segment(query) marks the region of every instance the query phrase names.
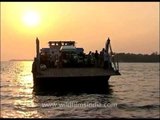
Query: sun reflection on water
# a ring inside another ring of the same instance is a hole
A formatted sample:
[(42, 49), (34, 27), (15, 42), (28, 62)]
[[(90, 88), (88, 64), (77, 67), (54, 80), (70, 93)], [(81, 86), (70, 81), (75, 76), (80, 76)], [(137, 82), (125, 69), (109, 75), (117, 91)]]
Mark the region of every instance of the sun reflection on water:
[(16, 79), (19, 83), (20, 84), (25, 87), (32, 87), (33, 85), (33, 79), (31, 71), (32, 66), (32, 62), (28, 61), (30, 62), (22, 62), (17, 66), (21, 67), (19, 68), (20, 70), (19, 74), (16, 74), (17, 79)]
[[(32, 93), (33, 91), (33, 79), (31, 71), (32, 67), (32, 61), (13, 61), (9, 63), (8, 68), (4, 66), (4, 71), (2, 71), (2, 79), (6, 79), (7, 80), (2, 81), (2, 85), (6, 85), (6, 87), (2, 87), (1, 91), (3, 98), (2, 100), (1, 98), (1, 114), (3, 117), (8, 116), (6, 117), (16, 118), (20, 117), (21, 118), (29, 118), (37, 116), (37, 109), (35, 109), (37, 106), (35, 102), (33, 101), (34, 97)], [(8, 103), (10, 103), (9, 105), (5, 105)], [(9, 93), (8, 95), (8, 91), (10, 91)], [(10, 107), (12, 108), (14, 109), (10, 109)]]
[(19, 95), (15, 97), (19, 97), (22, 99), (15, 99), (14, 102), (15, 109), (19, 110), (17, 111), (17, 115), (18, 113), (22, 115), (23, 117), (27, 117), (32, 116), (32, 112), (34, 114), (38, 111), (32, 110), (29, 113), (27, 109), (34, 109), (32, 108), (36, 107), (35, 103), (33, 101), (32, 89), (33, 87), (33, 79), (31, 71), (32, 66), (32, 62), (30, 61), (26, 61), (24, 62), (20, 62), (18, 66), (20, 69), (20, 70), (19, 74), (16, 74), (16, 81), (20, 86), (17, 92), (18, 94)]

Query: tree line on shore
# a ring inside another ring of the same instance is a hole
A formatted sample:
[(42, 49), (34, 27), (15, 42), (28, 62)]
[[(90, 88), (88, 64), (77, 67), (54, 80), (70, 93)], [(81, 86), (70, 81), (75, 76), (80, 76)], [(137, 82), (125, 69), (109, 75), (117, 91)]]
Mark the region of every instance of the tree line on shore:
[(147, 54), (141, 54), (127, 53), (116, 53), (114, 58), (120, 62), (159, 62), (160, 58), (160, 54), (157, 54), (157, 52), (153, 52), (155, 53)]

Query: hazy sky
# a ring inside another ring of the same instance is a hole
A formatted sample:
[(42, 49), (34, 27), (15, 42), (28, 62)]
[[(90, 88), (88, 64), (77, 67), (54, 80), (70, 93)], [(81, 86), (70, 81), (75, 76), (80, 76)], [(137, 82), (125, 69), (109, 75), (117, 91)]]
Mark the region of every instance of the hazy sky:
[(159, 2), (5, 2), (1, 2), (1, 60), (18, 59), (30, 58), (32, 60), (35, 55), (35, 40), (37, 36), (40, 41), (40, 47), (48, 47), (48, 40), (74, 40), (77, 42), (76, 47), (83, 47), (86, 52), (98, 50), (99, 51), (103, 48), (108, 37), (110, 37), (113, 51), (118, 53), (122, 52), (131, 53), (136, 53), (149, 54), (153, 52), (159, 52)]

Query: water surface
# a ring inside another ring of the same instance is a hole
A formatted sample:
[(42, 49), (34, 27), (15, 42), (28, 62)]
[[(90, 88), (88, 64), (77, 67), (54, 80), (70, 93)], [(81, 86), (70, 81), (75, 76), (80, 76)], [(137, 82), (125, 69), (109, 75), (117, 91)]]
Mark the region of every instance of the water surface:
[(159, 98), (159, 63), (120, 63), (120, 68), (121, 76), (112, 76), (109, 81), (110, 86), (108, 94), (86, 94), (74, 95), (70, 94), (61, 96), (45, 95), (47, 96), (33, 95), (33, 83), (31, 71), (32, 61), (8, 61), (6, 62), (1, 62), (1, 117), (6, 118), (159, 118), (159, 111), (160, 107)]

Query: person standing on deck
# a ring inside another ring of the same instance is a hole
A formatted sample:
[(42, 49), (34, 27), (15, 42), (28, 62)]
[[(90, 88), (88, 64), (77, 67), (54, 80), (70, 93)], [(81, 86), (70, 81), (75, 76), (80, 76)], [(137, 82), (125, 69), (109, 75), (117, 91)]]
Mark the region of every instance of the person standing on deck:
[(95, 59), (95, 65), (97, 68), (99, 60), (99, 55), (97, 50), (96, 50), (94, 55)]
[(91, 50), (87, 56), (87, 66), (90, 67), (91, 67), (91, 55), (92, 53)]
[(50, 56), (50, 66), (51, 68), (54, 67), (55, 63), (55, 55), (53, 50)]
[(104, 49), (105, 51), (104, 47), (101, 52), (100, 50), (99, 61), (99, 66), (102, 67), (103, 67), (104, 61)]
[(104, 64), (103, 68), (106, 69), (110, 68), (109, 67), (109, 55), (105, 49), (103, 56), (104, 56)]
[(62, 51), (59, 52), (58, 61), (58, 67), (61, 68), (62, 66), (63, 59), (62, 52)]

